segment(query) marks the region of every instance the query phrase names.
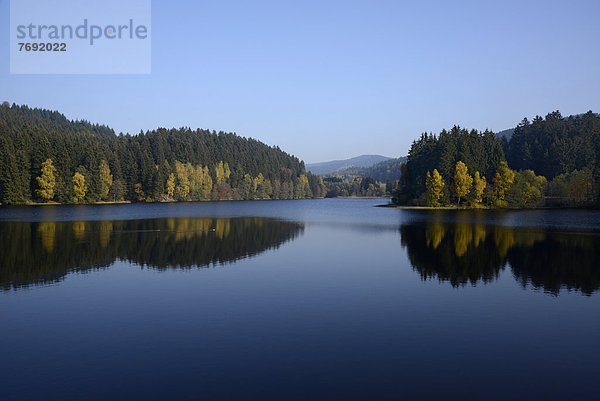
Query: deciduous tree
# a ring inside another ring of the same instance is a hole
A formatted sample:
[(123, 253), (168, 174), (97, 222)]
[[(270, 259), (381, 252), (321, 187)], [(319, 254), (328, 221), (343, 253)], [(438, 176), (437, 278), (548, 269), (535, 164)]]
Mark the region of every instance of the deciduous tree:
[(171, 173), (168, 178), (166, 184), (166, 192), (169, 197), (173, 197), (175, 189), (175, 175), (172, 173)]
[(479, 172), (476, 171), (473, 178), (473, 185), (470, 194), (470, 200), (471, 206), (476, 207), (480, 207), (482, 202), (482, 197), (484, 192), (487, 185), (487, 181), (486, 181), (485, 177), (481, 177)]
[(51, 200), (55, 196), (56, 176), (55, 178), (56, 169), (53, 164), (52, 160), (49, 158), (42, 163), (41, 170), (41, 175), (38, 177), (36, 179), (39, 189), (37, 191), (38, 196), (47, 201)]
[(473, 178), (468, 174), (468, 170), (466, 165), (462, 161), (458, 161), (456, 164), (454, 178), (454, 183), (452, 187), (452, 190), (454, 194), (458, 199), (457, 205), (460, 206), (460, 200), (468, 194), (471, 188), (473, 182)]
[(494, 188), (494, 192), (496, 200), (496, 206), (502, 207), (506, 207), (507, 203), (505, 199), (505, 194), (510, 188), (514, 181), (515, 177), (515, 172), (509, 168), (506, 161), (502, 161), (499, 166), (495, 176), (493, 180)]
[(441, 206), (439, 201), (442, 194), (443, 189), (445, 185), (442, 178), (437, 169), (433, 169), (433, 173), (427, 172), (426, 182), (428, 206), (435, 207)]
[(111, 173), (110, 168), (106, 160), (102, 159), (99, 166), (100, 184), (100, 196), (102, 200), (107, 200), (109, 192), (113, 183), (113, 176)]
[(80, 203), (85, 197), (87, 190), (87, 188), (84, 175), (76, 171), (72, 179), (73, 185), (74, 199), (75, 203)]

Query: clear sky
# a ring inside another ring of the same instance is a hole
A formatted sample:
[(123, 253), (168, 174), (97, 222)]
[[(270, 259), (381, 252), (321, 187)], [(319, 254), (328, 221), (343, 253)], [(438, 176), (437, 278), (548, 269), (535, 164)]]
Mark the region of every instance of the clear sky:
[(9, 1), (0, 0), (0, 70), (0, 100), (59, 110), (69, 118), (104, 123), (118, 131), (136, 133), (143, 129), (189, 126), (235, 132), (278, 146), (308, 162), (347, 158), (361, 154), (380, 154), (393, 157), (405, 155), (413, 139), (425, 131), (436, 132), (456, 124), (470, 128), (500, 130), (514, 126), (523, 118), (559, 110), (565, 115), (591, 111), (600, 112), (600, 1), (411, 1), (204, 1), (152, 1), (152, 73), (148, 75), (10, 75), (8, 53)]

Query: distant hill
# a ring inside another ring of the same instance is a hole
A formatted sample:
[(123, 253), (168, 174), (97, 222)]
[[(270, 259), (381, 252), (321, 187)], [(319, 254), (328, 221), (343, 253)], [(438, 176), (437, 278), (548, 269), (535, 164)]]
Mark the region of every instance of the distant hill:
[(375, 164), (369, 167), (356, 167), (334, 172), (329, 175), (332, 176), (350, 179), (359, 177), (364, 178), (371, 177), (380, 182), (393, 181), (399, 180), (401, 177), (401, 165), (407, 161), (407, 157), (404, 157), (389, 159)]
[(497, 137), (502, 138), (504, 137), (508, 140), (510, 140), (515, 129), (514, 128), (510, 128), (499, 132), (497, 133), (496, 134)]
[(366, 167), (370, 167), (382, 161), (390, 160), (391, 158), (379, 155), (363, 155), (352, 158), (343, 160), (337, 160), (325, 162), (306, 164), (306, 170), (311, 172), (313, 174), (320, 175), (324, 175), (345, 170), (351, 168)]

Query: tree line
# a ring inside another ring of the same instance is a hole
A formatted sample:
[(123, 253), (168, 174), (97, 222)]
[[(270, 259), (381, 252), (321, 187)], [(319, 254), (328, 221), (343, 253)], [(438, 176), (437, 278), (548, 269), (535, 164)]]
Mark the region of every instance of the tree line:
[(370, 167), (358, 167), (350, 168), (335, 172), (328, 175), (323, 178), (326, 190), (326, 197), (345, 197), (349, 196), (366, 197), (387, 197), (392, 196), (393, 192), (398, 186), (402, 176), (402, 171), (405, 165), (406, 157), (401, 157), (380, 162)]
[(369, 176), (365, 177), (354, 177), (354, 178), (334, 176), (327, 176), (322, 179), (326, 189), (326, 193), (325, 197), (331, 198), (340, 197), (383, 197), (390, 194), (392, 188), (390, 183), (387, 185)]
[(398, 204), (426, 205), (436, 207), (452, 204), (476, 207), (488, 206), (497, 207), (536, 207), (540, 206), (583, 207), (598, 207), (600, 176), (600, 117), (590, 111), (586, 114), (563, 118), (558, 111), (547, 115), (545, 119), (538, 116), (530, 123), (526, 118), (516, 127), (510, 139), (497, 137), (492, 131), (467, 130), (456, 126), (449, 130), (442, 130), (439, 135), (425, 133), (412, 144), (400, 182), (392, 200)]
[(111, 201), (155, 201), (176, 200), (181, 201), (235, 199), (287, 199), (323, 197), (326, 191), (321, 178), (306, 172), (302, 161), (276, 147), (272, 147), (251, 138), (246, 138), (230, 133), (188, 128), (170, 129), (160, 128), (135, 135), (117, 135), (109, 127), (82, 121), (71, 121), (59, 112), (14, 105), (0, 105), (0, 202), (4, 204), (20, 204), (32, 201), (54, 201), (64, 203)]

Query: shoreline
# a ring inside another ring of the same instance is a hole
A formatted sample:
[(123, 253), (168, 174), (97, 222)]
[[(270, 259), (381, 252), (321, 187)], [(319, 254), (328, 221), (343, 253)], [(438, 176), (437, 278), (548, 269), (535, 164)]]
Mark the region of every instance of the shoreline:
[(28, 202), (20, 204), (6, 205), (0, 204), (0, 206), (9, 206), (13, 207), (14, 206), (18, 207), (23, 206), (76, 206), (81, 205), (81, 206), (104, 205), (127, 204), (133, 203), (130, 201), (100, 201), (92, 203), (72, 203), (50, 202)]
[(397, 205), (389, 203), (391, 204), (378, 205), (374, 206), (377, 207), (394, 209), (415, 210), (452, 210), (471, 211), (475, 210), (506, 211), (516, 211), (525, 210), (529, 211), (536, 210), (598, 210), (598, 208), (574, 207), (544, 207), (522, 208), (513, 208), (507, 207), (503, 208), (484, 206), (486, 207), (479, 207), (475, 208), (469, 207), (444, 206), (438, 207), (420, 206)]
[(416, 206), (400, 205), (396, 205), (392, 203), (381, 205), (376, 205), (376, 207), (395, 209), (416, 210), (469, 210), (484, 209), (488, 208), (459, 208), (451, 206), (434, 207), (426, 206)]
[(119, 201), (101, 201), (90, 203), (64, 203), (52, 201), (50, 202), (29, 202), (17, 204), (4, 204), (0, 203), (0, 208), (4, 207), (45, 206), (85, 206), (108, 205), (133, 204), (158, 204), (169, 203), (173, 204), (182, 203), (195, 203), (218, 202), (230, 202), (253, 201), (263, 201), (296, 200), (325, 199), (324, 197), (316, 197), (314, 198), (284, 199), (266, 199), (264, 198), (247, 200), (239, 199), (229, 199), (207, 200), (194, 200), (184, 201), (170, 200), (146, 202), (145, 201), (135, 202), (127, 200)]
[(337, 196), (336, 197), (326, 198), (323, 199), (391, 199), (391, 197), (371, 196)]

